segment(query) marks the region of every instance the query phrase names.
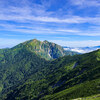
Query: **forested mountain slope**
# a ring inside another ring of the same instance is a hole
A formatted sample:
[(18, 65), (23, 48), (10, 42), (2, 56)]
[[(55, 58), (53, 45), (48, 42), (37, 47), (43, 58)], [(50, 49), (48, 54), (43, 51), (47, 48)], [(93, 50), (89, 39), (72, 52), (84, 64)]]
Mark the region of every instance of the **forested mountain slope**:
[(1, 91), (14, 85), (18, 83), (20, 83), (18, 82), (22, 80), (22, 79), (27, 77), (33, 73), (36, 73), (38, 70), (43, 68), (47, 61), (44, 60), (46, 59), (43, 59), (38, 56), (34, 53), (30, 52), (26, 49), (25, 48), (23, 49), (17, 50), (13, 50), (13, 53), (12, 50), (8, 50), (4, 55), (4, 56), (0, 62), (0, 91)]
[[(39, 68), (37, 67), (33, 67), (34, 63), (30, 66), (32, 67), (28, 67), (30, 64), (28, 66), (28, 63), (27, 66), (30, 70), (27, 71), (27, 72), (31, 74), (24, 74), (26, 75), (20, 83), (17, 84), (3, 90), (2, 93), (2, 99), (7, 100), (48, 100), (68, 100), (77, 98), (81, 97), (85, 97), (93, 95), (98, 94), (100, 93), (100, 50), (98, 50), (96, 51), (82, 55), (68, 56), (62, 57), (52, 61), (45, 61), (44, 59), (40, 59), (39, 57), (39, 61), (41, 61), (42, 61)], [(21, 59), (23, 59), (22, 57), (15, 65), (13, 64), (12, 66), (16, 66), (17, 70), (18, 64), (19, 64)], [(16, 77), (15, 76), (17, 76), (15, 72), (14, 76), (14, 77), (16, 81)], [(7, 81), (12, 81), (10, 80), (8, 75)], [(31, 61), (27, 59), (27, 63), (29, 62)], [(27, 54), (24, 58), (26, 59), (27, 58)], [(34, 59), (30, 56), (30, 59)], [(25, 64), (23, 63), (26, 63), (22, 61), (21, 63)], [(20, 66), (19, 68), (25, 68)], [(19, 74), (21, 73), (17, 71)], [(35, 56), (37, 57), (36, 54)], [(37, 70), (35, 69), (38, 68)], [(39, 63), (41, 62), (37, 62)], [(41, 66), (42, 64), (42, 68)], [(25, 71), (26, 72), (26, 68)], [(14, 80), (13, 82), (15, 82)], [(26, 55), (26, 52), (25, 53)], [(38, 64), (37, 65), (38, 67)], [(7, 73), (6, 74), (7, 76)], [(11, 76), (12, 78), (12, 75)], [(5, 80), (4, 81), (5, 83)]]

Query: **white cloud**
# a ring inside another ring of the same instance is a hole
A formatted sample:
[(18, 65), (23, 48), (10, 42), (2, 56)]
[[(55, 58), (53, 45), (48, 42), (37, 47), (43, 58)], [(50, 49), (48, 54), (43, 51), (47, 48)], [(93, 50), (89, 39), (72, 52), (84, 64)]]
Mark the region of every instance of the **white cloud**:
[(35, 24), (26, 25), (22, 24), (22, 25), (17, 24), (19, 25), (11, 24), (3, 23), (5, 24), (0, 24), (1, 29), (0, 30), (3, 31), (3, 30), (6, 31), (11, 31), (23, 33), (30, 34), (39, 34), (48, 35), (46, 34), (50, 35), (51, 34), (62, 35), (60, 34), (65, 35), (73, 35), (88, 36), (100, 36), (100, 30), (99, 26), (94, 26), (87, 29), (89, 30), (82, 30), (67, 28), (61, 28), (55, 27), (51, 28), (49, 27), (47, 28), (43, 26), (39, 26), (39, 27), (33, 25)]
[(77, 31), (77, 33), (81, 31), (73, 29), (69, 29), (65, 28), (67, 29), (59, 28), (55, 28), (51, 29), (53, 28), (39, 27), (41, 26), (37, 27), (33, 27), (33, 26), (31, 23), (30, 26), (25, 25), (21, 25), (9, 24), (0, 24), (0, 28), (1, 27), (3, 28), (1, 29), (0, 30), (8, 30), (13, 31), (20, 32), (28, 34), (45, 34), (43, 35), (48, 34), (64, 34), (68, 35), (69, 34), (70, 36), (70, 33), (74, 33), (74, 35)]
[[(58, 18), (57, 16), (53, 16), (52, 18), (52, 14), (53, 14), (56, 12), (46, 11), (47, 8), (43, 5), (32, 3), (30, 7), (30, 2), (29, 2), (24, 6), (25, 5), (21, 6), (12, 6), (10, 5), (6, 7), (2, 7), (3, 4), (1, 2), (0, 7), (1, 5), (0, 10), (1, 8), (0, 13), (0, 20), (5, 21), (9, 21), (22, 22), (26, 23), (27, 22), (31, 23), (35, 23), (34, 21), (46, 22), (49, 23), (47, 22), (60, 23), (67, 23), (69, 24), (74, 23), (78, 24), (83, 23), (93, 23), (97, 24), (99, 23), (100, 25), (100, 16), (94, 17), (83, 17), (72, 15), (66, 15), (65, 19), (64, 17), (63, 19), (63, 15), (62, 18)], [(84, 3), (81, 2), (87, 2), (84, 0), (80, 2), (79, 0), (75, 1), (77, 0), (75, 0), (74, 1), (73, 3), (80, 4), (80, 5)], [(93, 2), (95, 1), (90, 1)], [(87, 3), (90, 4), (92, 3)]]
[(100, 1), (98, 0), (70, 0), (71, 4), (79, 6), (82, 8), (83, 7), (99, 7), (100, 5)]
[(87, 51), (81, 49), (75, 48), (71, 49), (71, 51), (73, 51), (81, 53), (86, 53)]
[(32, 23), (36, 23), (34, 21), (46, 22), (61, 23), (70, 23), (68, 24), (74, 23), (78, 24), (83, 23), (89, 23), (100, 24), (100, 17), (99, 16), (95, 17), (87, 17), (73, 16), (67, 17), (63, 19), (60, 19), (56, 17), (52, 17), (42, 16), (26, 15), (22, 14), (24, 15), (15, 15), (11, 14), (13, 15), (7, 14), (0, 14), (0, 20), (10, 21), (21, 22), (28, 23), (26, 22)]

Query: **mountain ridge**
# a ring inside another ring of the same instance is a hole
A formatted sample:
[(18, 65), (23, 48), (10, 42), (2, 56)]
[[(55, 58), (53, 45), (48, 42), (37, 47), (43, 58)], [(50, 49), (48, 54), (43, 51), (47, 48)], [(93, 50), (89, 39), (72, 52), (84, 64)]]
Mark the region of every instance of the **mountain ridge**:
[(48, 40), (42, 41), (40, 41), (36, 39), (31, 39), (33, 40), (26, 41), (22, 43), (21, 43), (18, 45), (10, 49), (19, 48), (23, 48), (21, 47), (27, 48), (32, 52), (34, 52), (39, 55), (43, 58), (47, 59), (45, 60), (49, 60), (52, 59), (50, 60), (58, 58), (62, 56), (69, 55), (74, 55), (78, 53), (70, 51), (65, 51), (61, 46), (51, 42), (46, 41)]

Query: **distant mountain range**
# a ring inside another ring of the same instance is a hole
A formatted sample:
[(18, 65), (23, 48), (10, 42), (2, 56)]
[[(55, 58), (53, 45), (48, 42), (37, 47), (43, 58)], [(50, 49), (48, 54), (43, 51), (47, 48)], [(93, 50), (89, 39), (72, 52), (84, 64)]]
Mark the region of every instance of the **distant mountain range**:
[(69, 47), (63, 46), (64, 50), (69, 51), (71, 51), (81, 53), (85, 53), (92, 52), (92, 51), (100, 49), (100, 46), (87, 47)]

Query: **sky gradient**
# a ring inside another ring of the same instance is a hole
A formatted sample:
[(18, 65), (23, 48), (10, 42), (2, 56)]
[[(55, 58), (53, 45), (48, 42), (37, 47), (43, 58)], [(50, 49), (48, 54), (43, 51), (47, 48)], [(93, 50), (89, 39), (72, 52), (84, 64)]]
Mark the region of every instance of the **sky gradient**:
[(94, 46), (100, 45), (100, 0), (0, 0), (0, 48), (11, 47), (17, 44), (27, 40), (34, 39), (38, 39), (42, 41), (45, 40), (51, 41), (63, 46), (74, 47)]

